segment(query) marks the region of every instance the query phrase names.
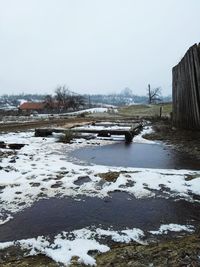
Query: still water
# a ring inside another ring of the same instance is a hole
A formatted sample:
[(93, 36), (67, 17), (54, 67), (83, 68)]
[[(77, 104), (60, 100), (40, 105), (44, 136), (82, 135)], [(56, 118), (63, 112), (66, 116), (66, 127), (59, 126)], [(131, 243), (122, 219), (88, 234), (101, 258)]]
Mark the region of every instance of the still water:
[(168, 199), (159, 198), (143, 199), (137, 199), (127, 193), (115, 192), (109, 198), (103, 199), (88, 197), (82, 197), (81, 201), (77, 201), (71, 198), (58, 199), (54, 198), (38, 201), (31, 207), (15, 215), (14, 219), (0, 227), (0, 241), (7, 241), (35, 237), (42, 235), (54, 236), (62, 231), (70, 231), (93, 225), (106, 229), (111, 226), (116, 230), (121, 230), (127, 228), (139, 228), (145, 231), (152, 230), (157, 230), (160, 226), (160, 224), (167, 224), (172, 223), (185, 224), (190, 223), (194, 225), (200, 221), (200, 214), (199, 212), (200, 204), (196, 203), (190, 203), (183, 200), (175, 201)]
[(143, 168), (150, 168), (173, 169), (191, 169), (200, 170), (200, 162), (189, 156), (174, 150), (173, 149), (162, 144), (143, 144), (137, 143), (125, 144), (124, 142), (120, 142), (115, 144), (103, 146), (95, 147), (87, 147), (76, 150), (71, 153), (71, 156), (89, 163), (112, 166), (132, 167)]

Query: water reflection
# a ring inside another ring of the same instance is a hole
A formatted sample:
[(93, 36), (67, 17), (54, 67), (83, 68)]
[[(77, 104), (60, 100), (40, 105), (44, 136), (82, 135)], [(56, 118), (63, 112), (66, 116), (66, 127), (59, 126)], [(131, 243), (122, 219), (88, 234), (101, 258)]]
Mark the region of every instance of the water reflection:
[(189, 156), (182, 153), (179, 153), (163, 145), (159, 144), (140, 144), (136, 143), (128, 144), (123, 142), (115, 144), (99, 147), (88, 147), (82, 148), (72, 152), (71, 156), (85, 161), (91, 163), (112, 166), (134, 167), (143, 168), (150, 168), (173, 169), (200, 169), (200, 163), (193, 158)]
[(183, 200), (176, 201), (159, 198), (153, 199), (136, 199), (128, 194), (127, 193), (115, 192), (110, 198), (104, 199), (86, 197), (82, 198), (82, 201), (76, 201), (71, 198), (56, 199), (56, 198), (41, 200), (36, 203), (31, 207), (15, 215), (14, 219), (0, 227), (0, 241), (7, 241), (17, 239), (36, 237), (40, 235), (48, 235), (53, 236), (63, 231), (70, 231), (92, 225), (107, 228), (112, 225), (114, 229), (118, 230), (135, 227), (144, 230), (154, 230), (159, 228), (160, 224), (176, 223), (181, 224), (185, 224), (190, 223), (194, 224), (199, 222), (200, 218), (199, 207), (200, 209), (200, 204), (190, 203)]

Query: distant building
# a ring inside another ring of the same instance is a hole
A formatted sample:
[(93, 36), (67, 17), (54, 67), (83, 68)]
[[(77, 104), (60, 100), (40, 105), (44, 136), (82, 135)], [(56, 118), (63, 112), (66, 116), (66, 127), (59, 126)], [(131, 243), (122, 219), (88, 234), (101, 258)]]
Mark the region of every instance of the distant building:
[(19, 107), (19, 110), (26, 113), (31, 113), (36, 112), (41, 113), (45, 111), (46, 107), (47, 104), (44, 102), (26, 102), (22, 103)]
[(64, 110), (64, 106), (57, 101), (47, 102), (49, 101), (45, 101), (41, 102), (23, 102), (19, 107), (19, 111), (25, 114), (45, 113), (49, 113), (49, 112), (53, 113), (57, 112), (61, 112)]

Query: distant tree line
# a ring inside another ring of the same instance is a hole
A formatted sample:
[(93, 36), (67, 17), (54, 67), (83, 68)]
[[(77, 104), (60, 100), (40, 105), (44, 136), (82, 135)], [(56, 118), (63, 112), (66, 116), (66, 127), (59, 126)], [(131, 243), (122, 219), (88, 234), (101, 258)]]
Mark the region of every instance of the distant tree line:
[(21, 101), (34, 102), (46, 102), (46, 108), (50, 111), (48, 112), (59, 111), (72, 110), (72, 111), (80, 109), (87, 107), (92, 107), (102, 105), (110, 105), (121, 106), (134, 104), (143, 104), (150, 103), (148, 104), (156, 103), (161, 101), (165, 102), (169, 102), (172, 100), (172, 96), (162, 97), (161, 94), (161, 88), (151, 88), (149, 84), (147, 91), (147, 95), (139, 96), (140, 95), (135, 95), (131, 89), (127, 87), (123, 89), (120, 93), (106, 94), (86, 94), (82, 95), (75, 93), (71, 91), (65, 85), (56, 87), (54, 94), (24, 94), (26, 93), (21, 94), (11, 95), (5, 94), (0, 97), (0, 106), (7, 104), (18, 107)]
[(41, 102), (45, 103), (45, 110), (50, 111), (48, 112), (59, 111), (65, 111), (70, 110), (74, 111), (84, 107), (86, 104), (85, 97), (81, 95), (75, 93), (71, 91), (64, 85), (65, 86), (58, 86), (55, 90), (55, 91), (54, 95), (48, 94), (50, 95), (36, 94), (25, 94), (9, 95), (5, 94), (0, 97), (0, 106), (11, 105), (16, 107), (20, 105), (21, 101), (34, 102)]
[(90, 99), (90, 102), (94, 104), (103, 104), (121, 106), (135, 104), (153, 104), (161, 102), (169, 102), (173, 101), (171, 96), (163, 97), (161, 93), (161, 91), (162, 91), (160, 87), (156, 88), (154, 88), (148, 87), (147, 91), (147, 95), (140, 96), (138, 95), (133, 94), (133, 92), (130, 88), (126, 87), (120, 93), (112, 94), (102, 94), (84, 95), (86, 99)]

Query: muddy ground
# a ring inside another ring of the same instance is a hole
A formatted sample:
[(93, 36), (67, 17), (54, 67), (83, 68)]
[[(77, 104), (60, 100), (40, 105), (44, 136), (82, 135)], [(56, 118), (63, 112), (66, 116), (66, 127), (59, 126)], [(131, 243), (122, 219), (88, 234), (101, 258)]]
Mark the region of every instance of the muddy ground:
[(65, 127), (69, 128), (76, 125), (86, 124), (93, 121), (91, 118), (79, 118), (75, 117), (73, 118), (66, 118), (62, 119), (58, 118), (53, 118), (45, 120), (33, 121), (27, 122), (21, 123), (23, 122), (15, 122), (0, 124), (0, 133), (3, 132), (1, 133), (16, 131), (25, 131), (31, 129), (43, 127), (53, 127), (51, 126), (58, 127)]
[(166, 267), (171, 266), (175, 267), (192, 266), (200, 266), (200, 259), (198, 255), (200, 254), (200, 235), (193, 235), (186, 237), (178, 238), (174, 240), (162, 242), (158, 244), (151, 244), (146, 246), (142, 245), (133, 245), (115, 248), (114, 248), (109, 252), (103, 255), (104, 254), (97, 256), (97, 266), (114, 266), (121, 267), (125, 266), (138, 267), (143, 267), (150, 266), (154, 267), (161, 266)]
[[(129, 244), (131, 245), (115, 245), (109, 252), (102, 254), (96, 256), (97, 266), (102, 267), (100, 266), (111, 267), (109, 266), (118, 267), (130, 266), (137, 267), (158, 267), (162, 266), (171, 267), (171, 266), (178, 267), (195, 267), (200, 266), (200, 231), (198, 231), (194, 234), (175, 238), (171, 240), (163, 240), (162, 242), (156, 243), (152, 242), (151, 244), (147, 245)], [(200, 132), (196, 132), (174, 129), (171, 125), (169, 121), (159, 121), (153, 123), (154, 132), (145, 136), (145, 138), (153, 140), (159, 140), (164, 142), (169, 145), (173, 145), (173, 148), (184, 153), (195, 156), (197, 160), (200, 160)], [(23, 267), (27, 266), (40, 267), (47, 267), (64, 266), (55, 263), (50, 259), (42, 255), (24, 258), (15, 251), (9, 251), (7, 258), (0, 251), (0, 266), (5, 267)], [(74, 259), (70, 267), (81, 266), (85, 266), (77, 263), (77, 259)]]
[[(190, 235), (190, 236), (175, 238), (177, 239), (163, 241), (159, 243), (154, 243), (147, 245), (141, 245), (135, 244), (114, 246), (109, 252), (102, 254), (96, 255), (96, 260), (97, 266), (102, 267), (123, 267), (127, 266), (136, 267), (161, 267), (159, 266), (168, 267), (196, 267), (200, 266), (200, 234), (196, 233), (195, 235)], [(16, 260), (16, 254), (12, 251), (11, 255), (7, 258), (1, 259), (0, 266), (5, 267), (25, 267), (29, 266), (36, 267), (49, 267), (64, 266), (55, 263), (50, 259), (46, 257), (41, 255), (33, 257), (22, 258), (22, 256), (18, 255)], [(78, 263), (75, 257), (69, 267), (81, 267), (86, 266)]]
[(146, 139), (153, 140), (157, 140), (162, 141), (168, 145), (172, 145), (174, 149), (178, 150), (179, 152), (188, 154), (194, 157), (198, 160), (200, 160), (200, 131), (194, 131), (179, 129), (174, 128), (169, 120), (160, 120), (152, 123), (154, 132), (147, 134), (144, 136)]

